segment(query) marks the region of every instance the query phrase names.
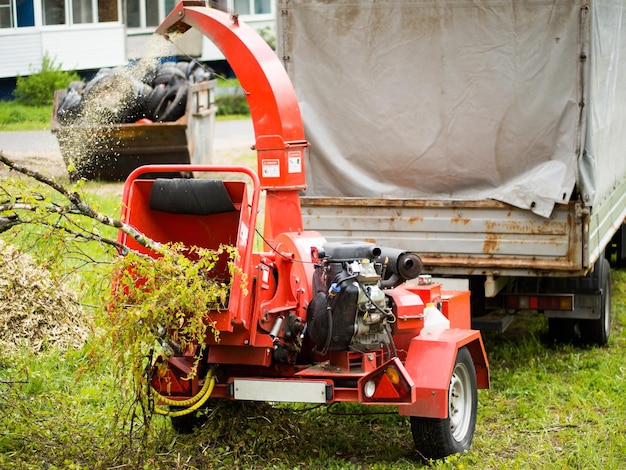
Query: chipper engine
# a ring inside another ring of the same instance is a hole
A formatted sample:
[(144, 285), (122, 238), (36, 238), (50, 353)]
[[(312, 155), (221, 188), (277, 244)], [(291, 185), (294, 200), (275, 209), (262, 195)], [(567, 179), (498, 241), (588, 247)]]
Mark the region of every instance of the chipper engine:
[[(218, 337), (208, 334), (197, 369), (194, 349), (171, 350), (159, 358), (160, 366), (150, 379), (160, 406), (167, 408), (175, 427), (213, 399), (327, 404), (346, 402), (397, 407), (399, 414), (409, 417), (416, 447), (426, 457), (438, 458), (468, 449), (473, 438), (477, 406), (477, 389), (489, 387), (489, 368), (480, 333), (470, 329), (469, 291), (447, 291), (422, 274), (422, 262), (417, 254), (375, 244), (375, 239), (359, 242), (328, 241), (320, 234), (303, 228), (299, 192), (306, 189), (304, 169), (306, 142), (297, 98), (281, 62), (258, 34), (236, 18), (205, 6), (205, 2), (182, 1), (156, 30), (167, 37), (196, 27), (223, 51), (247, 96), (255, 133), (258, 173), (241, 166), (150, 165), (136, 169), (125, 182), (121, 219), (159, 243), (174, 242), (211, 249), (227, 245), (236, 251), (235, 269), (228, 270), (227, 259), (220, 259), (211, 274), (229, 283), (230, 289), (224, 308), (206, 311), (206, 322), (220, 332)], [(118, 240), (127, 247), (157, 256), (123, 233)], [(264, 204), (263, 230), (257, 230), (257, 211)], [(176, 173), (194, 172), (194, 178), (171, 178)]]

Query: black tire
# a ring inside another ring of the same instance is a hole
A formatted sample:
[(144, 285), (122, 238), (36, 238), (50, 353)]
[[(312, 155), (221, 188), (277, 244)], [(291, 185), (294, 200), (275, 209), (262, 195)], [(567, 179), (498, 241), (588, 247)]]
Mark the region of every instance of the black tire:
[(199, 410), (185, 415), (170, 418), (172, 426), (177, 433), (182, 434), (191, 434), (194, 430), (196, 428), (200, 426), (208, 420), (206, 414)]
[(600, 293), (600, 318), (592, 320), (581, 320), (581, 338), (584, 343), (602, 346), (606, 345), (610, 337), (611, 323), (612, 298), (611, 277), (611, 269), (609, 261), (603, 257), (596, 265), (596, 269), (599, 269), (598, 277)]
[(107, 68), (101, 68), (96, 74), (93, 78), (86, 83), (83, 89), (83, 93), (85, 97), (89, 96), (93, 91), (95, 87), (96, 91), (101, 86), (111, 80), (114, 74), (113, 69)]
[(152, 88), (148, 85), (131, 77), (130, 81), (132, 89), (131, 93), (128, 97), (125, 110), (121, 113), (120, 118), (122, 122), (131, 123), (148, 116), (146, 112), (148, 98), (152, 93)]
[(159, 104), (165, 95), (168, 91), (167, 85), (162, 84), (157, 86), (153, 88), (151, 93), (147, 97), (144, 110), (146, 117), (152, 120), (156, 120), (156, 114), (157, 108)]
[(156, 121), (163, 122), (172, 122), (182, 117), (185, 113), (187, 101), (188, 88), (186, 84), (181, 84), (177, 86), (169, 87), (167, 91), (154, 111), (154, 117)]
[(186, 73), (187, 78), (190, 83), (198, 83), (209, 80), (215, 75), (215, 71), (210, 67), (203, 65), (194, 59), (195, 60), (190, 61), (187, 68)]
[(580, 336), (580, 320), (565, 318), (548, 318), (548, 327), (549, 337), (554, 341), (560, 343), (571, 343), (578, 340)]
[(189, 61), (180, 61), (176, 63), (176, 67), (182, 71), (187, 77), (187, 73), (186, 73), (190, 63)]
[(476, 423), (477, 399), (476, 371), (470, 354), (467, 348), (463, 347), (458, 351), (448, 392), (449, 412), (449, 417), (444, 419), (434, 418), (411, 417), (411, 429), (416, 449), (425, 459), (439, 459), (450, 455), (467, 451), (472, 443)]
[(182, 82), (186, 82), (187, 78), (185, 72), (184, 72), (174, 65), (162, 67), (158, 70), (154, 79), (153, 84), (155, 86), (162, 84), (169, 85), (173, 85)]

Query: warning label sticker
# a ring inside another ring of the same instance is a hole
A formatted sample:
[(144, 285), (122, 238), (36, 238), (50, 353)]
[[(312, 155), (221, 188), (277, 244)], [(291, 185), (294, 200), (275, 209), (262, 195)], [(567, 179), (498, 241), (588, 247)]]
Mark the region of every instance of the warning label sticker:
[(300, 151), (293, 151), (288, 153), (288, 173), (302, 173), (302, 157)]
[(262, 162), (262, 176), (266, 178), (275, 178), (280, 177), (280, 161), (277, 159), (263, 159)]

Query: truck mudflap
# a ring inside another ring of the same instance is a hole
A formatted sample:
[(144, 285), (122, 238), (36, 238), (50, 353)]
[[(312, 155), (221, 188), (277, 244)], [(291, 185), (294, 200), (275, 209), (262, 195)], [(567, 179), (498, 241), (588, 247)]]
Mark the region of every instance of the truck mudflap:
[(399, 405), (398, 409), (399, 415), (444, 419), (448, 417), (449, 403), (449, 390), (458, 351), (463, 347), (467, 348), (471, 356), (476, 373), (476, 386), (480, 389), (489, 388), (490, 377), (487, 357), (480, 332), (475, 330), (451, 329), (449, 330), (436, 330), (421, 334), (411, 340), (404, 368), (414, 382), (414, 396), (411, 403)]

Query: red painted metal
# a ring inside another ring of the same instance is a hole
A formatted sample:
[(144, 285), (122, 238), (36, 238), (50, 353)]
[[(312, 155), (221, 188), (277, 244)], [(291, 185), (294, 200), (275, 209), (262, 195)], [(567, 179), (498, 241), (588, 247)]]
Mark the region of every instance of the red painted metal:
[[(215, 249), (222, 243), (236, 247), (240, 257), (235, 264), (237, 268), (232, 283), (238, 286), (245, 285), (253, 276), (252, 252), (254, 243), (256, 220), (259, 203), (260, 183), (256, 173), (249, 168), (240, 166), (162, 165), (147, 165), (137, 169), (130, 174), (125, 184), (122, 199), (121, 220), (136, 228), (149, 237), (158, 242), (178, 241), (188, 246), (196, 246)], [(142, 178), (147, 174), (155, 175), (182, 171), (222, 173), (224, 172), (240, 174), (249, 178), (252, 183), (252, 197), (249, 206), (245, 182), (226, 181), (227, 188), (233, 187), (231, 196), (239, 211), (205, 216), (178, 214), (167, 214), (149, 209), (150, 190), (154, 180)], [(236, 325), (240, 325), (247, 320), (250, 314), (250, 306), (242, 288), (231, 289), (227, 310), (208, 314), (210, 319), (217, 322), (216, 327), (221, 331), (233, 331)], [(131, 237), (119, 231), (118, 242), (132, 249), (148, 252)], [(225, 256), (217, 266), (216, 273), (228, 277)]]
[(463, 346), (467, 346), (473, 359), (476, 370), (478, 388), (489, 388), (489, 377), (488, 364), (480, 331), (471, 330), (453, 329), (432, 331), (418, 336), (412, 339), (404, 366), (415, 383), (416, 400), (413, 404), (399, 406), (400, 415), (431, 417), (436, 418), (448, 418), (448, 390), (458, 350)]
[(302, 230), (302, 218), (298, 191), (306, 187), (304, 167), (304, 153), (309, 144), (306, 140), (300, 110), (295, 91), (283, 66), (275, 53), (255, 31), (244, 23), (224, 12), (203, 6), (204, 2), (183, 1), (179, 3), (158, 28), (156, 32), (167, 36), (182, 33), (192, 27), (196, 28), (215, 43), (230, 64), (244, 91), (249, 105), (255, 133), (255, 148), (257, 152), (259, 178), (263, 189), (267, 189), (266, 217), (265, 238), (271, 242), (278, 233)]
[[(234, 245), (239, 252), (238, 271), (232, 281), (227, 311), (206, 313), (222, 333), (218, 342), (209, 337), (204, 358), (208, 364), (218, 364), (218, 382), (213, 392), (215, 398), (233, 398), (227, 384), (233, 377), (278, 378), (294, 381), (320, 380), (333, 386), (331, 401), (365, 402), (363, 387), (368, 380), (375, 380), (380, 387), (369, 401), (373, 404), (397, 404), (402, 415), (446, 418), (448, 410), (448, 390), (457, 352), (462, 347), (468, 347), (475, 364), (478, 388), (487, 388), (489, 384), (488, 365), (480, 332), (464, 329), (424, 332), (424, 303), (445, 301), (446, 313), (456, 325), (469, 320), (464, 294), (453, 294), (447, 299), (439, 286), (403, 286), (385, 290), (396, 318), (391, 330), (396, 348), (386, 347), (381, 343), (365, 343), (362, 350), (326, 350), (322, 353), (309, 344), (302, 328), (311, 325), (309, 302), (322, 289), (313, 284), (319, 259), (317, 252), (327, 242), (319, 233), (303, 231), (299, 194), (304, 185), (304, 150), (307, 145), (295, 93), (280, 61), (255, 31), (223, 12), (204, 7), (204, 2), (180, 2), (156, 32), (175, 35), (194, 26), (218, 45), (230, 63), (247, 95), (255, 131), (259, 176), (248, 168), (227, 166), (147, 166), (132, 172), (124, 188), (122, 219), (158, 241), (181, 241), (188, 244), (210, 247), (223, 242)], [(176, 171), (239, 173), (251, 180), (251, 202), (248, 206), (248, 190), (245, 182), (225, 180), (224, 185), (236, 209), (232, 212), (207, 215), (165, 214), (149, 209), (150, 190), (154, 182), (144, 176)], [(257, 211), (261, 189), (267, 192), (264, 231), (267, 251), (257, 252), (253, 250)], [(174, 358), (168, 358), (176, 375), (188, 365)], [(132, 248), (137, 246), (132, 238), (121, 234), (118, 241)], [(183, 396), (185, 392), (181, 383), (176, 391)], [(199, 386), (196, 379), (191, 386), (196, 392)], [(288, 333), (284, 323), (292, 322)]]

